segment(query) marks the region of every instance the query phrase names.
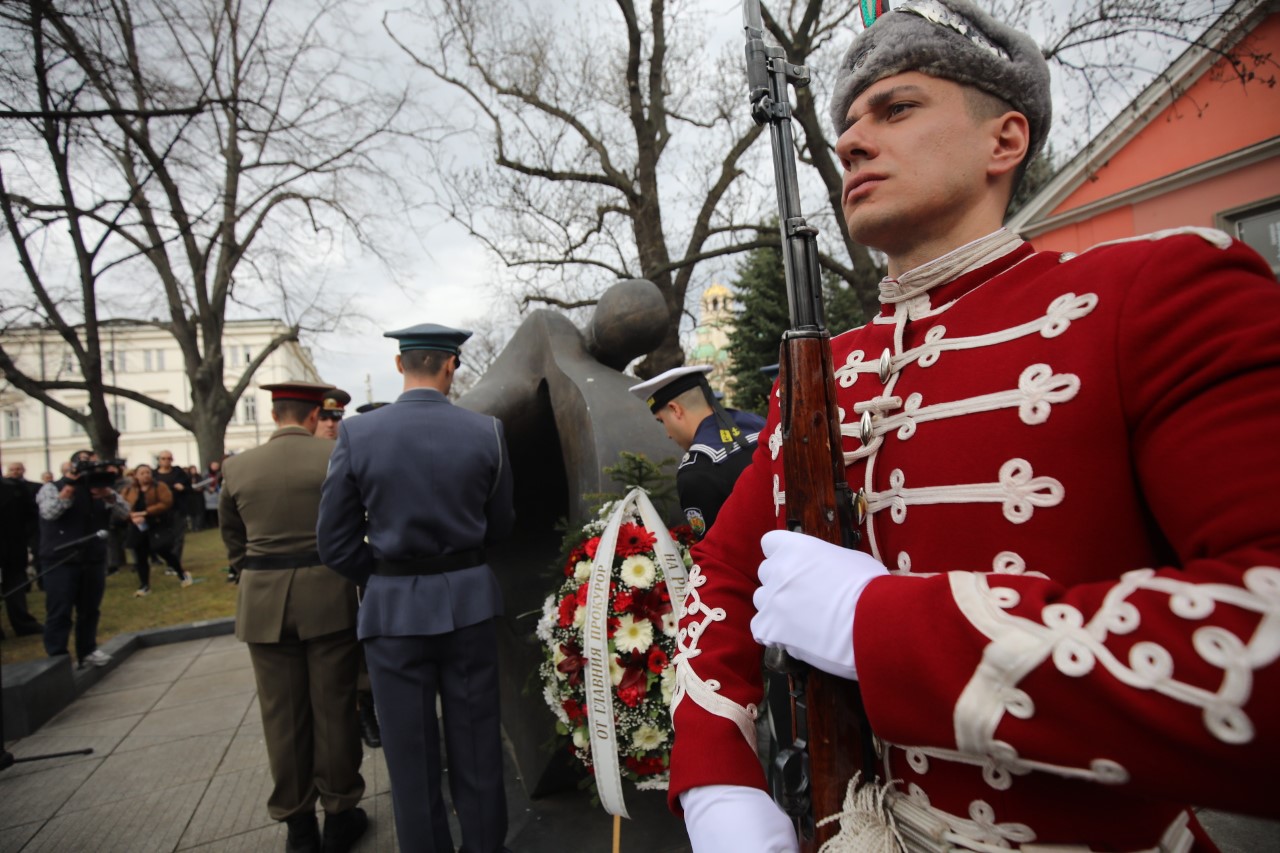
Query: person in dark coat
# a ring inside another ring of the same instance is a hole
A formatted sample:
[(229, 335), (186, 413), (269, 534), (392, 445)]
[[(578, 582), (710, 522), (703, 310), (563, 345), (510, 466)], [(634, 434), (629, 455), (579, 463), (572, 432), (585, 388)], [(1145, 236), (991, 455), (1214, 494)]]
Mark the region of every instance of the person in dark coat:
[(706, 379), (710, 365), (676, 367), (629, 389), (646, 403), (671, 439), (686, 452), (677, 469), (677, 489), (682, 510), (696, 537), (701, 539), (714, 521), (740, 474), (750, 462), (765, 420), (756, 414), (721, 407)]
[(342, 423), (323, 489), (317, 532), (322, 562), (365, 588), (358, 621), (379, 714), (392, 789), (397, 835), (402, 850), (418, 853), (452, 853), (454, 848), (442, 795), (437, 695), (441, 701), (451, 789), (465, 851), (495, 853), (503, 848), (507, 825), (500, 726), (495, 617), (503, 613), (500, 589), (483, 549), (508, 534), (514, 524), (513, 484), (502, 422), (450, 404), (447, 396), (460, 360), (459, 348), (470, 332), (426, 324), (386, 334), (401, 342), (396, 366), (404, 375), (404, 392), (393, 404)]
[(61, 479), (43, 485), (36, 497), (40, 519), (40, 556), (43, 568), (46, 597), (45, 648), (49, 656), (67, 655), (74, 615), (75, 648), (78, 666), (107, 666), (112, 657), (98, 649), (96, 636), (106, 577), (106, 531), (112, 518), (129, 518), (129, 505), (111, 488), (120, 475), (118, 469), (96, 459), (92, 451), (82, 450), (72, 454), (70, 467)]
[(18, 636), (42, 633), (44, 627), (30, 612), (27, 605), (27, 569), (29, 548), (38, 541), (38, 516), (35, 495), (40, 485), (25, 481), (25, 466), (21, 463), (12, 463), (8, 466), (7, 475), (0, 483), (0, 518), (4, 521), (5, 533), (0, 539), (0, 572), (6, 612), (11, 626)]

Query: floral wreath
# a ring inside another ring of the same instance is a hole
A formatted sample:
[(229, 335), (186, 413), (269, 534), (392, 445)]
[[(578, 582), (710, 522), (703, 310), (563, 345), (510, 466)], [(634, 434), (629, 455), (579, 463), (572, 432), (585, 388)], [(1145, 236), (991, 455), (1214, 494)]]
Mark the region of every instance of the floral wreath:
[[(545, 653), (540, 669), (546, 702), (557, 718), (556, 731), (569, 738), (568, 751), (596, 776), (589, 725), (587, 606), (593, 566), (608, 567), (607, 643), (609, 680), (619, 773), (642, 789), (666, 789), (673, 730), (669, 708), (676, 681), (673, 665), (679, 616), (661, 569), (658, 537), (645, 526), (635, 495), (653, 512), (643, 489), (637, 489), (625, 498), (603, 504), (596, 518), (581, 528), (585, 540), (571, 550), (563, 566), (564, 581), (545, 601), (536, 632)], [(696, 540), (689, 524), (665, 528), (685, 569), (692, 565), (688, 550)], [(618, 526), (612, 560), (598, 552), (611, 520)], [(603, 590), (603, 578), (596, 581)]]

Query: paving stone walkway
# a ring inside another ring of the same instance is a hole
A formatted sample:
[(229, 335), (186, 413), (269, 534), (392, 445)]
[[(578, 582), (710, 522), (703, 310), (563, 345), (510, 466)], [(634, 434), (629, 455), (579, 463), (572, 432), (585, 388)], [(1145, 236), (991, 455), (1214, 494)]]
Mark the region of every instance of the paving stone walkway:
[[(92, 754), (18, 763), (0, 773), (0, 853), (91, 851), (95, 853), (170, 853), (174, 851), (253, 853), (284, 850), (285, 828), (268, 817), (265, 804), (271, 785), (253, 674), (246, 646), (227, 635), (138, 649), (34, 734), (7, 746), (17, 759), (91, 747)], [(505, 772), (509, 814), (508, 845), (517, 853), (607, 852), (611, 848), (612, 820), (581, 791), (529, 801), (510, 760)], [(623, 823), (622, 850), (650, 853), (689, 853), (680, 823), (665, 809), (663, 792), (629, 792), (626, 799), (633, 819)], [(365, 750), (362, 772), (367, 788), (362, 805), (370, 815), (370, 830), (355, 849), (361, 853), (396, 850), (389, 779), (381, 750)], [(1206, 811), (1201, 818), (1226, 853), (1280, 853), (1280, 824)]]
[[(6, 745), (16, 759), (89, 748), (93, 754), (16, 763), (0, 773), (0, 853), (91, 851), (98, 853), (169, 853), (173, 851), (207, 851), (211, 853), (254, 853), (284, 849), (285, 827), (269, 818), (265, 806), (271, 783), (251, 663), (245, 645), (226, 635), (138, 649), (32, 735)], [(610, 850), (611, 820), (580, 791), (529, 802), (511, 760), (505, 770), (509, 817), (509, 844), (520, 853)], [(656, 853), (688, 853), (681, 827), (665, 808), (661, 791), (627, 796), (635, 819), (624, 827), (625, 848)], [(355, 849), (361, 853), (397, 850), (388, 777), (382, 749), (365, 749), (361, 771), (367, 786), (362, 806), (370, 815), (370, 829)], [(455, 821), (454, 839), (461, 838)]]

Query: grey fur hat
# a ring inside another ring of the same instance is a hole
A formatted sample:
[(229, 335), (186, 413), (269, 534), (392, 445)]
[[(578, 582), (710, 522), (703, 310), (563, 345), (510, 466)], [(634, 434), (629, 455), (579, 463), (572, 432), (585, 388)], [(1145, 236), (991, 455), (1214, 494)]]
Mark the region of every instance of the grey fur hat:
[(849, 107), (866, 88), (881, 79), (910, 70), (974, 86), (1008, 102), (1027, 117), (1030, 129), (1030, 147), (1023, 166), (1034, 158), (1046, 141), (1052, 115), (1049, 70), (1040, 48), (1028, 35), (1002, 24), (967, 0), (908, 0), (878, 19), (857, 36), (841, 63), (834, 89), (830, 114), (837, 133), (844, 130)]

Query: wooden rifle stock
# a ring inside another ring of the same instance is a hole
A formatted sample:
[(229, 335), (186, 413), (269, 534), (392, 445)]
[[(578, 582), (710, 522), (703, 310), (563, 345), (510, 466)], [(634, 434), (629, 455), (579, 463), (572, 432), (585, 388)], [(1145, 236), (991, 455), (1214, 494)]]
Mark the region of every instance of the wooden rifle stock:
[[(855, 533), (851, 518), (852, 498), (846, 482), (835, 403), (835, 389), (829, 336), (825, 331), (807, 334), (793, 330), (785, 335), (781, 346), (779, 379), (787, 519), (788, 527), (848, 548)], [(857, 683), (812, 669), (802, 675), (804, 694), (793, 699), (795, 724), (793, 736), (809, 750), (809, 795), (812, 820), (839, 813), (850, 778), (861, 771), (865, 780), (875, 777), (874, 753), (869, 750), (870, 735)], [(818, 827), (809, 836), (807, 820), (800, 821), (802, 850), (813, 851), (839, 830), (835, 824)]]
[[(825, 331), (815, 229), (807, 224), (801, 213), (792, 135), (788, 85), (803, 86), (809, 81), (808, 69), (790, 64), (779, 47), (764, 45), (760, 0), (743, 0), (747, 66), (753, 117), (759, 124), (769, 123), (779, 203), (781, 232), (791, 325), (781, 344), (779, 380), (787, 527), (847, 548), (858, 544), (853, 495), (845, 479), (829, 332)], [(810, 853), (839, 830), (834, 822), (818, 828), (816, 821), (840, 812), (849, 781), (860, 771), (865, 782), (875, 778), (875, 754), (857, 683), (808, 668), (772, 648), (765, 656), (770, 666), (791, 676), (794, 745), (780, 753), (774, 768), (774, 796), (796, 822), (801, 848)]]

